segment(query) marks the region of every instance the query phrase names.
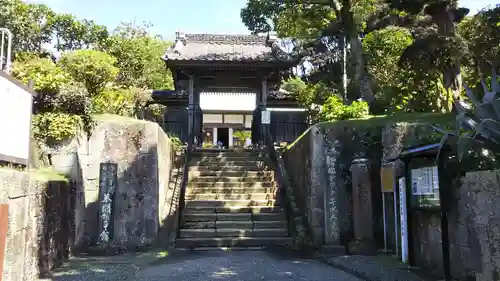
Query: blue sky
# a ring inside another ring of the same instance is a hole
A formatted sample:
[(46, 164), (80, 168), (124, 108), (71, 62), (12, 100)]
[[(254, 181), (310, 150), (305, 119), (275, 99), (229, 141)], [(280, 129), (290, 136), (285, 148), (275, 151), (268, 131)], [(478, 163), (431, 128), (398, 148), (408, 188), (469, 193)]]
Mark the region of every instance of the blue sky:
[[(247, 29), (242, 23), (240, 17), (240, 11), (247, 0), (122, 0), (26, 0), (30, 2), (45, 3), (58, 12), (69, 13), (73, 14), (79, 18), (85, 18), (95, 20), (98, 24), (103, 24), (113, 29), (122, 21), (135, 22), (140, 23), (145, 21), (153, 24), (152, 32), (170, 39), (174, 36), (175, 31), (179, 30), (189, 33), (211, 33), (240, 34), (248, 33)], [(500, 0), (459, 0), (461, 6), (465, 6), (474, 12), (488, 5), (499, 3)]]

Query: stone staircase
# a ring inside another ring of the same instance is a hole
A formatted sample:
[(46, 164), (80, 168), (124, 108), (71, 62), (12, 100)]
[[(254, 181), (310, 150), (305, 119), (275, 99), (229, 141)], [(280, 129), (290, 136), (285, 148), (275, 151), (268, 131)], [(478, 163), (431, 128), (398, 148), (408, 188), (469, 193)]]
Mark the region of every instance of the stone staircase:
[(274, 181), (274, 172), (265, 167), (263, 160), (259, 153), (247, 151), (239, 152), (201, 150), (195, 153), (189, 167), (188, 184), (185, 195), (185, 207), (182, 214), (180, 229), (180, 234), (176, 241), (176, 248), (229, 247), (255, 247), (291, 245), (285, 211), (277, 205), (276, 198), (276, 185)]

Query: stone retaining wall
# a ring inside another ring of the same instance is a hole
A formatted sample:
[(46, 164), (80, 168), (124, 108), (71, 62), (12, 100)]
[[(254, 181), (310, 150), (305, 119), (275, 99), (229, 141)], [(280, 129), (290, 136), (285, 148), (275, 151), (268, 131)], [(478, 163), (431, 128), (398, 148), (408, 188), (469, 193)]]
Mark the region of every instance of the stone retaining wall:
[[(170, 184), (172, 172), (174, 168), (175, 149), (172, 143), (157, 123), (116, 116), (99, 116), (98, 123), (89, 139), (85, 136), (79, 137), (64, 145), (43, 148), (49, 154), (54, 168), (77, 183), (75, 214), (76, 220), (75, 249), (84, 251), (90, 247), (95, 246), (101, 231), (99, 227), (99, 200), (102, 177), (101, 169), (106, 165), (115, 166), (115, 174), (110, 176), (117, 177), (114, 183), (115, 193), (112, 210), (111, 246), (123, 250), (132, 250), (151, 246), (157, 242), (164, 244), (171, 240), (171, 233), (175, 233), (175, 219), (168, 219), (177, 216), (176, 209), (170, 206), (178, 201), (174, 196), (176, 186)], [(168, 237), (157, 237), (160, 232)]]
[[(460, 280), (500, 280), (500, 179), (499, 181), (500, 171), (468, 172), (462, 179), (461, 185), (453, 188), (453, 205), (449, 215), (450, 255), (452, 276)], [(416, 265), (432, 270), (439, 274), (443, 272), (442, 264), (440, 215), (437, 213), (417, 212), (413, 218), (413, 225), (417, 227), (414, 236), (414, 251)]]
[(25, 281), (38, 280), (39, 275), (44, 275), (67, 259), (73, 241), (74, 223), (71, 200), (73, 191), (72, 186), (61, 176), (49, 171), (42, 172), (38, 171), (26, 172), (16, 170), (0, 168), (0, 203), (9, 205), (9, 216), (8, 230), (4, 255), (3, 280), (8, 281), (21, 280)]

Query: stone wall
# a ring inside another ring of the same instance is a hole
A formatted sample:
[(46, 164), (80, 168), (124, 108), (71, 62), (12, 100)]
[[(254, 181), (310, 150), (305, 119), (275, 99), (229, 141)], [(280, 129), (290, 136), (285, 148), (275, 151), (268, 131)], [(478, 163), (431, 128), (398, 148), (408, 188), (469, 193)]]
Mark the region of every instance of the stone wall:
[(74, 220), (71, 210), (72, 187), (64, 178), (49, 170), (26, 172), (2, 168), (0, 172), (0, 204), (8, 204), (9, 210), (8, 230), (4, 254), (3, 281), (24, 280), (22, 281), (38, 280), (39, 275), (44, 275), (67, 259), (72, 241), (74, 226)]
[(295, 186), (295, 192), (299, 209), (305, 214), (314, 235), (313, 244), (317, 246), (324, 245), (346, 245), (352, 237), (352, 210), (350, 194), (350, 177), (349, 168), (356, 145), (351, 139), (355, 133), (348, 128), (331, 124), (320, 124), (311, 127), (305, 134), (283, 153), (285, 166)]
[[(499, 256), (500, 244), (500, 185), (499, 175), (500, 171), (477, 171), (466, 173), (460, 180), (452, 181), (451, 196), (451, 209), (448, 216), (449, 224), (448, 223), (450, 242), (450, 259), (452, 276), (459, 280), (500, 280), (500, 260)], [(441, 222), (439, 212), (412, 210), (411, 216), (413, 242), (412, 253), (416, 265), (432, 271), (438, 275), (443, 275), (443, 267), (441, 235)], [(418, 124), (392, 124), (385, 128), (382, 135), (384, 152), (383, 161), (387, 161), (400, 153), (403, 147), (414, 145), (419, 142), (416, 136), (429, 135), (432, 128), (426, 125)], [(402, 176), (402, 163), (398, 161), (393, 164), (398, 172), (398, 176)], [(388, 216), (389, 222), (389, 229), (394, 229), (394, 221), (393, 212)], [(386, 208), (391, 211), (393, 207), (392, 200), (386, 200)], [(395, 236), (389, 232), (391, 243)]]
[[(460, 280), (500, 280), (500, 179), (500, 171), (468, 172), (462, 179), (460, 185), (453, 188), (453, 204), (449, 216), (450, 254), (452, 276)], [(436, 213), (418, 212), (413, 216), (413, 223), (416, 227), (414, 245), (414, 252), (416, 265), (421, 266), (442, 274), (443, 270), (442, 265), (440, 215)]]
[[(49, 154), (54, 168), (67, 176), (77, 183), (75, 214), (76, 221), (75, 250), (84, 250), (91, 246), (95, 246), (101, 231), (99, 227), (99, 201), (102, 196), (102, 169), (106, 164), (117, 168), (114, 176), (114, 194), (112, 212), (112, 225), (110, 229), (111, 245), (119, 250), (132, 250), (150, 246), (158, 242), (165, 244), (170, 241), (176, 220), (170, 218), (176, 216), (176, 209), (170, 206), (178, 201), (174, 197), (176, 185), (170, 185), (175, 156), (175, 147), (157, 123), (122, 117), (105, 115), (97, 118), (98, 122), (90, 137), (82, 136), (57, 147), (46, 147), (45, 152)], [(160, 232), (167, 237), (157, 237)]]
[[(315, 245), (341, 245), (346, 246), (353, 238), (352, 195), (352, 176), (350, 169), (353, 160), (358, 157), (369, 158), (370, 172), (373, 231), (376, 244), (381, 249), (384, 245), (382, 199), (380, 179), (380, 167), (391, 159), (398, 156), (404, 147), (427, 143), (433, 134), (433, 128), (423, 123), (397, 123), (380, 121), (350, 120), (343, 122), (322, 123), (313, 126), (283, 153), (285, 166), (295, 186), (297, 205), (306, 217), (314, 234), (313, 241)], [(394, 198), (392, 193), (386, 193), (385, 197), (388, 228), (393, 230), (388, 232), (388, 248), (394, 250), (396, 242), (394, 214)], [(402, 168), (400, 163), (396, 162), (396, 169)]]

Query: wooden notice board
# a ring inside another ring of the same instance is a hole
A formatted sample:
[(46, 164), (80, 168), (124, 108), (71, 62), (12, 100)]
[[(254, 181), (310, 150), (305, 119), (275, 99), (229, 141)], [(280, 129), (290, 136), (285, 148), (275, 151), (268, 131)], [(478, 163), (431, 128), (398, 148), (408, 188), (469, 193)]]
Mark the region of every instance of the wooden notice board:
[(0, 281), (2, 280), (3, 274), (3, 268), (5, 251), (6, 239), (8, 228), (8, 213), (9, 209), (8, 204), (0, 204)]
[(394, 192), (395, 182), (395, 170), (393, 166), (392, 165), (384, 166), (382, 167), (380, 172), (381, 178), (381, 188), (382, 192)]

